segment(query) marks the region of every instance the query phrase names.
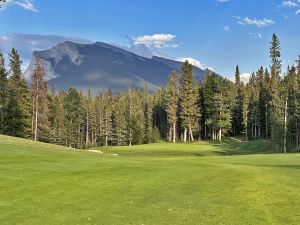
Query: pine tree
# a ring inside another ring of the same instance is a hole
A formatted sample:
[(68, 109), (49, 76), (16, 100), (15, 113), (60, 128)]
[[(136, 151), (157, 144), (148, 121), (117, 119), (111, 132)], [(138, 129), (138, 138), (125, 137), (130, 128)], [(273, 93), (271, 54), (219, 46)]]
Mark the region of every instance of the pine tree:
[(116, 139), (117, 143), (118, 146), (123, 145), (125, 142), (126, 144), (127, 127), (126, 114), (126, 96), (122, 93), (120, 93), (116, 96), (115, 101), (113, 113), (113, 123), (115, 139)]
[(7, 78), (7, 72), (5, 68), (5, 62), (3, 56), (3, 55), (0, 51), (0, 133), (2, 133), (2, 135), (5, 131), (5, 113), (7, 109), (7, 100), (8, 94), (7, 87), (8, 83)]
[(198, 95), (196, 87), (194, 81), (193, 66), (187, 61), (185, 61), (182, 66), (181, 71), (181, 75), (179, 80), (180, 86), (179, 84), (180, 102), (180, 115), (183, 122), (184, 134), (183, 139), (185, 143), (187, 140), (187, 131), (189, 132), (189, 136), (192, 142), (193, 140), (194, 142), (193, 129), (195, 124), (200, 115), (199, 114)]
[(59, 93), (58, 96), (55, 92), (53, 86), (51, 92), (48, 96), (49, 119), (49, 125), (50, 129), (49, 139), (51, 143), (62, 145), (67, 145), (66, 142), (67, 137), (66, 134), (65, 112), (64, 109), (63, 101), (65, 93)]
[(21, 72), (21, 61), (19, 56), (16, 50), (12, 49), (9, 55), (11, 74), (8, 81), (8, 99), (7, 108), (5, 116), (5, 120), (6, 134), (19, 137), (29, 137), (31, 132), (31, 118), (30, 113), (31, 105), (30, 92), (26, 82)]
[(128, 92), (127, 97), (127, 101), (126, 105), (127, 105), (126, 109), (126, 113), (127, 117), (126, 116), (127, 128), (127, 132), (128, 136), (127, 138), (130, 146), (132, 145), (133, 137), (133, 127), (134, 119), (133, 115), (134, 111), (133, 102), (133, 93), (132, 89), (129, 89)]
[(146, 120), (144, 111), (143, 98), (143, 93), (140, 91), (135, 91), (134, 94), (133, 103), (134, 110), (133, 115), (134, 119), (133, 128), (133, 142), (136, 144), (141, 144), (146, 142), (145, 133), (145, 124)]
[[(281, 67), (281, 63), (280, 56), (281, 58), (280, 46), (280, 42), (276, 34), (273, 34), (271, 44), (270, 50), (271, 64), (271, 78), (272, 86), (273, 88), (277, 88), (279, 83), (280, 81)], [(277, 91), (277, 89), (276, 90), (273, 91)]]
[(167, 116), (166, 107), (167, 103), (166, 99), (167, 93), (166, 89), (162, 88), (160, 88), (155, 94), (154, 92), (153, 101), (154, 106), (153, 109), (153, 124), (155, 133), (158, 130), (160, 134), (160, 137), (165, 139), (166, 138), (168, 137), (168, 127)]
[(149, 143), (153, 142), (152, 138), (153, 128), (153, 99), (151, 95), (149, 95), (148, 88), (146, 84), (143, 91), (143, 105), (144, 109), (145, 125), (144, 123), (145, 131), (145, 143)]
[(168, 114), (168, 121), (169, 125), (172, 130), (172, 140), (174, 144), (176, 141), (176, 136), (177, 130), (176, 126), (178, 118), (177, 119), (178, 111), (178, 103), (179, 97), (178, 86), (177, 81), (178, 83), (178, 78), (176, 73), (174, 70), (169, 77), (169, 80), (167, 88), (167, 106), (166, 110)]
[(249, 80), (248, 85), (248, 89), (247, 87), (248, 92), (249, 102), (248, 101), (249, 107), (248, 105), (249, 110), (248, 117), (248, 128), (251, 128), (251, 138), (255, 139), (259, 137), (259, 120), (260, 122), (259, 113), (259, 90), (257, 86), (257, 81), (255, 73), (253, 72)]
[(111, 90), (110, 89), (106, 92), (105, 92), (103, 100), (104, 106), (104, 115), (103, 120), (104, 118), (103, 125), (103, 129), (105, 136), (105, 146), (108, 146), (110, 140), (111, 142), (112, 138), (112, 131), (113, 133), (112, 126), (112, 121), (113, 103), (113, 98)]
[(93, 130), (94, 124), (95, 115), (94, 113), (93, 102), (92, 97), (90, 89), (88, 92), (88, 96), (84, 99), (85, 103), (85, 116), (86, 114), (85, 123), (85, 147), (87, 148), (89, 146), (94, 144)]
[(243, 85), (241, 82), (240, 77), (240, 73), (239, 68), (240, 67), (236, 66), (235, 79), (235, 99), (233, 109), (233, 120), (232, 118), (233, 126), (233, 135), (239, 135), (242, 133), (243, 129), (243, 98), (244, 100), (243, 93)]
[(93, 99), (92, 95), (91, 98), (89, 105), (90, 103), (90, 111), (89, 115), (90, 125), (90, 134), (91, 144), (92, 146), (96, 146), (97, 144), (97, 134), (98, 130), (97, 115), (97, 104), (94, 97)]
[(248, 136), (249, 120), (249, 114), (250, 108), (249, 110), (250, 95), (250, 91), (249, 89), (251, 88), (250, 85), (247, 84), (245, 88), (245, 92), (243, 100), (244, 104), (243, 105), (243, 123), (245, 130), (245, 140), (248, 141)]
[(222, 140), (222, 136), (228, 131), (231, 125), (231, 119), (232, 121), (231, 113), (232, 109), (230, 103), (234, 101), (234, 96), (232, 95), (230, 86), (231, 84), (229, 80), (219, 78), (217, 82), (218, 82), (218, 86), (219, 88), (214, 94), (212, 98), (213, 104), (213, 108), (211, 117), (210, 122), (213, 128), (213, 139), (216, 139), (220, 141)]
[(226, 100), (227, 96), (222, 93), (218, 93), (214, 95), (214, 100), (217, 111), (217, 113), (213, 115), (213, 120), (214, 126), (218, 132), (216, 137), (220, 142), (222, 139), (223, 133), (225, 133), (229, 128), (231, 124), (231, 114), (229, 106), (227, 103), (228, 103)]
[(280, 145), (280, 141), (282, 138), (280, 137), (281, 129), (281, 108), (277, 106), (281, 105), (281, 100), (279, 94), (280, 75), (281, 73), (281, 63), (280, 56), (281, 58), (280, 47), (280, 43), (278, 38), (276, 34), (273, 34), (271, 44), (270, 50), (271, 66), (270, 65), (271, 71), (270, 85), (271, 93), (271, 107), (270, 105), (271, 111), (271, 136), (273, 140), (279, 140), (278, 145)]
[(36, 68), (31, 77), (32, 83), (31, 91), (32, 101), (32, 129), (35, 142), (36, 141), (41, 138), (45, 138), (45, 132), (48, 128), (49, 124), (48, 123), (48, 116), (49, 112), (48, 107), (48, 101), (47, 97), (48, 93), (47, 87), (47, 83), (45, 80), (45, 71), (43, 66), (42, 65), (40, 60), (38, 60), (37, 63)]
[(292, 67), (288, 69), (287, 74), (284, 79), (282, 84), (285, 90), (285, 95), (287, 95), (287, 106), (288, 104), (286, 119), (288, 119), (287, 124), (288, 133), (286, 134), (286, 138), (290, 139), (289, 140), (290, 146), (292, 148), (298, 148), (300, 143), (299, 120), (299, 98), (300, 94), (299, 89), (299, 81), (297, 75), (296, 68), (297, 67), (293, 66)]
[(65, 117), (66, 137), (66, 145), (70, 147), (74, 147), (79, 148), (83, 147), (84, 144), (82, 143), (83, 135), (84, 114), (83, 101), (81, 93), (80, 93), (75, 89), (74, 88), (70, 88), (63, 98), (63, 109), (65, 113)]
[[(205, 81), (203, 89), (204, 104), (205, 112), (205, 125), (204, 129), (206, 134), (210, 133), (212, 140), (216, 140), (220, 131), (219, 132), (220, 126), (219, 120), (220, 118), (220, 111), (219, 107), (225, 103), (223, 103), (224, 98), (222, 97), (224, 94), (222, 91), (223, 78), (214, 73), (210, 74), (211, 73), (206, 72)], [(217, 105), (216, 103), (218, 103), (218, 107)]]
[(103, 124), (104, 118), (104, 108), (103, 95), (100, 93), (97, 97), (96, 95), (95, 104), (95, 109), (96, 121), (95, 119), (96, 126), (96, 130), (95, 141), (97, 145), (103, 145), (104, 143), (103, 131), (104, 127), (104, 122)]

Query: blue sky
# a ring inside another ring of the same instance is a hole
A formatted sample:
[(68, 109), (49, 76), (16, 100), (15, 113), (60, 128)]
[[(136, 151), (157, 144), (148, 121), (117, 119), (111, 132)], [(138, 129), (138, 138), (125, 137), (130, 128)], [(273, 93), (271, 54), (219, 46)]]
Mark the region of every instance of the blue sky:
[(249, 73), (261, 66), (269, 66), (269, 42), (273, 32), (277, 33), (281, 41), (282, 49), (282, 58), (284, 67), (293, 63), (300, 51), (300, 0), (185, 0), (88, 0), (84, 1), (70, 0), (9, 0), (0, 11), (0, 47), (5, 53), (12, 44), (20, 49), (26, 65), (30, 57), (30, 51), (45, 48), (67, 38), (79, 42), (100, 41), (122, 45), (146, 44), (149, 48), (175, 59), (188, 58), (193, 58), (204, 67), (212, 67), (217, 72), (229, 78), (234, 72), (235, 65), (239, 65), (242, 73)]

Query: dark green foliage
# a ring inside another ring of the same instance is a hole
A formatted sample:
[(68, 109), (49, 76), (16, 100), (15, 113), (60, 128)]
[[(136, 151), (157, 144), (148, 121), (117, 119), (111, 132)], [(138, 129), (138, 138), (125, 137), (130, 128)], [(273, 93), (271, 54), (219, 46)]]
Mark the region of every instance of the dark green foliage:
[(221, 140), (223, 135), (227, 133), (231, 125), (232, 115), (231, 117), (232, 106), (232, 102), (234, 102), (234, 94), (232, 91), (234, 87), (234, 84), (228, 80), (221, 77), (215, 74), (211, 74), (207, 73), (205, 78), (205, 82), (203, 88), (203, 100), (204, 109), (203, 113), (205, 113), (205, 132), (207, 136), (209, 135), (212, 139), (216, 139)]
[(240, 73), (238, 65), (236, 68), (235, 77), (234, 102), (232, 116), (232, 134), (235, 135), (241, 135), (244, 129), (243, 124), (243, 118), (244, 90), (244, 86), (240, 79)]
[(64, 95), (63, 100), (63, 108), (65, 116), (66, 141), (67, 146), (75, 147), (79, 148), (84, 146), (83, 138), (83, 132), (81, 131), (85, 128), (83, 128), (84, 118), (83, 99), (81, 94), (75, 89), (72, 88), (68, 90), (68, 92)]
[(10, 71), (11, 75), (8, 80), (8, 86), (7, 88), (8, 92), (7, 109), (4, 116), (4, 121), (5, 133), (9, 135), (20, 137), (29, 137), (31, 134), (31, 105), (30, 92), (26, 82), (21, 72), (21, 61), (19, 56), (16, 50), (12, 49), (11, 53), (9, 55), (10, 67)]
[(185, 61), (182, 66), (181, 71), (181, 75), (179, 79), (179, 95), (180, 103), (179, 101), (180, 109), (180, 116), (182, 120), (182, 124), (184, 131), (184, 141), (188, 140), (187, 139), (187, 131), (189, 134), (189, 136), (192, 141), (194, 140), (193, 134), (193, 130), (197, 127), (194, 126), (197, 124), (197, 120), (199, 117), (199, 113), (198, 96), (197, 89), (195, 84), (193, 70), (193, 66), (187, 61)]
[(166, 111), (168, 115), (168, 119), (169, 129), (172, 130), (170, 136), (170, 140), (172, 136), (173, 142), (174, 144), (176, 140), (177, 130), (176, 126), (178, 119), (178, 107), (179, 99), (178, 80), (177, 75), (175, 71), (173, 71), (170, 76), (167, 88), (167, 92), (166, 101), (167, 102)]
[(124, 93), (119, 93), (115, 98), (115, 102), (114, 106), (113, 115), (114, 143), (119, 146), (122, 145), (126, 145), (127, 143), (127, 137), (126, 139), (127, 134), (127, 130), (126, 111), (126, 95), (122, 94)]
[(65, 123), (66, 121), (65, 116), (65, 112), (63, 103), (64, 93), (62, 93), (58, 95), (57, 96), (53, 90), (48, 96), (49, 120), (50, 127), (49, 131), (49, 141), (52, 143), (62, 145), (66, 145), (67, 143), (67, 135)]
[(0, 51), (0, 126), (0, 133), (5, 133), (5, 126), (4, 128), (5, 120), (5, 113), (7, 109), (7, 102), (8, 94), (7, 85), (8, 83), (7, 72), (5, 68), (5, 64), (3, 56), (3, 55)]

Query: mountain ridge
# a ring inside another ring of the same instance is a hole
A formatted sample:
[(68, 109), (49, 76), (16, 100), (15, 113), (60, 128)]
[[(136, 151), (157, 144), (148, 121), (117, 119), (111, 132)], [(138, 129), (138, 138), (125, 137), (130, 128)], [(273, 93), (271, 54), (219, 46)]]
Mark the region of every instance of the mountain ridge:
[[(69, 41), (65, 41), (56, 45), (49, 49), (41, 51), (34, 51), (32, 57), (30, 64), (24, 73), (26, 78), (29, 79), (37, 64), (39, 58), (46, 72), (46, 78), (51, 86), (52, 84), (58, 90), (66, 90), (72, 87), (87, 92), (88, 90), (97, 91), (102, 91), (111, 88), (113, 92), (128, 89), (129, 87), (136, 88), (143, 88), (146, 84), (151, 92), (167, 84), (169, 74), (174, 70), (179, 72), (183, 62), (173, 60), (157, 56), (153, 56), (149, 58), (144, 57), (119, 47), (102, 42), (97, 42), (90, 44), (81, 44)], [(194, 72), (197, 79), (203, 79), (204, 75), (204, 70), (194, 66)]]

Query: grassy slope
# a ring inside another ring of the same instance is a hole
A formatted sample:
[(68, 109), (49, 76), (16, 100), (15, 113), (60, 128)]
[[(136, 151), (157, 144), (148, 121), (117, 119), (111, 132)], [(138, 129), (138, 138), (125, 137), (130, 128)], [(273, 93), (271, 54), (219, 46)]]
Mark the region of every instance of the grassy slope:
[[(239, 152), (228, 148), (238, 149), (241, 144), (246, 151), (254, 152), (251, 146), (259, 143), (226, 143), (222, 146), (214, 145), (208, 143), (192, 145), (177, 145), (173, 147), (167, 144), (161, 144), (149, 145), (148, 148), (155, 149), (155, 154), (151, 155), (151, 151), (145, 146), (135, 146), (132, 151), (123, 151), (123, 155), (116, 156), (78, 151), (73, 151), (65, 148), (44, 144), (37, 144), (30, 141), (0, 136), (0, 218), (1, 224), (51, 225), (56, 224), (111, 224), (115, 225), (136, 224), (240, 224), (298, 224), (300, 220), (300, 154), (279, 155), (273, 154), (210, 157), (194, 157), (196, 153), (210, 155), (209, 152), (214, 155), (221, 151), (226, 153)], [(140, 149), (145, 152), (146, 157), (137, 157), (136, 152)], [(169, 156), (164, 153), (171, 149), (176, 153)], [(114, 148), (106, 151), (122, 153), (118, 149)]]
[(271, 142), (266, 140), (261, 140), (248, 142), (244, 142), (238, 139), (230, 138), (221, 143), (217, 142), (211, 142), (203, 141), (190, 144), (179, 143), (173, 144), (162, 142), (162, 143), (139, 145), (132, 146), (110, 147), (101, 147), (95, 148), (107, 153), (119, 154), (124, 156), (133, 157), (168, 157), (191, 156), (208, 156), (231, 155), (244, 155), (264, 153), (271, 153), (273, 148)]

